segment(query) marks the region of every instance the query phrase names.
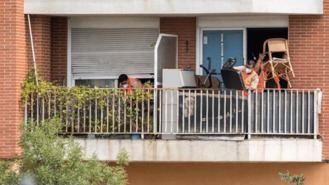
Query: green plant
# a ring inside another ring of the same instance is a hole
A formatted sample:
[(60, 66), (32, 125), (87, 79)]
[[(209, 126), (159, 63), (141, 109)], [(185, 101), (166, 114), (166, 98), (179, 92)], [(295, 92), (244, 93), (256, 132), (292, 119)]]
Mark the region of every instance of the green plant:
[(305, 179), (303, 174), (297, 175), (293, 175), (288, 172), (290, 171), (285, 172), (287, 173), (281, 173), (280, 171), (279, 175), (282, 181), (287, 183), (290, 184), (300, 185), (304, 185), (304, 183)]
[(72, 138), (66, 139), (57, 135), (62, 126), (59, 120), (55, 118), (44, 122), (38, 126), (32, 122), (27, 124), (21, 139), (21, 145), (23, 152), (21, 156), (15, 162), (18, 167), (17, 173), (9, 167), (12, 166), (7, 162), (0, 162), (0, 173), (6, 175), (0, 175), (0, 185), (17, 185), (19, 177), (29, 174), (38, 184), (57, 185), (106, 185), (122, 185), (126, 184), (126, 174), (124, 167), (127, 163), (127, 154), (123, 152), (119, 155), (117, 164), (113, 166), (110, 166), (106, 163), (100, 162), (94, 157), (90, 160), (84, 160), (81, 150), (78, 144), (75, 143)]
[[(36, 121), (37, 116), (48, 118), (59, 117), (64, 126), (65, 132), (81, 132), (85, 133), (98, 132), (113, 132), (122, 131), (128, 128), (132, 128), (133, 131), (142, 132), (142, 125), (144, 129), (147, 128), (152, 129), (153, 121), (153, 111), (149, 114), (147, 114), (148, 118), (142, 121), (142, 106), (146, 107), (150, 104), (149, 109), (152, 109), (153, 95), (152, 89), (135, 89), (130, 92), (122, 89), (111, 89), (107, 88), (103, 89), (82, 87), (78, 86), (69, 88), (67, 87), (56, 86), (48, 82), (38, 79), (38, 86), (35, 80), (34, 73), (30, 72), (23, 85), (22, 99), (28, 109), (27, 112), (30, 117), (33, 121)], [(37, 109), (45, 105), (44, 109), (37, 111)], [(124, 118), (127, 118), (125, 123), (123, 123)], [(44, 115), (39, 114), (44, 111)], [(129, 122), (129, 127), (126, 123)], [(144, 114), (145, 119), (146, 114)]]
[(0, 161), (0, 185), (17, 185), (19, 180), (18, 175), (14, 170), (13, 168), (13, 164), (15, 164), (15, 162), (7, 161)]

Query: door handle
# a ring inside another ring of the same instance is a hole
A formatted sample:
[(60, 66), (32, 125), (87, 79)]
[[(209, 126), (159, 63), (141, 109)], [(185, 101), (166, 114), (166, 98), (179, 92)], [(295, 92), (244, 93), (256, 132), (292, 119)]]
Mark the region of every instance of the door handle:
[(208, 63), (208, 70), (211, 70), (212, 68), (212, 64), (211, 57), (207, 57)]

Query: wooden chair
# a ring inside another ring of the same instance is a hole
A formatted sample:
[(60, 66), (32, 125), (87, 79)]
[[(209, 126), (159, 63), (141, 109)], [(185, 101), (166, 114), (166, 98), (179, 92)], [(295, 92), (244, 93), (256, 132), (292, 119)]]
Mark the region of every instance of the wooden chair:
[[(263, 53), (264, 55), (268, 54), (268, 60), (264, 64), (265, 71), (269, 77), (270, 76), (272, 77), (267, 79), (268, 80), (273, 79), (277, 82), (278, 88), (280, 88), (279, 81), (279, 79), (283, 79), (287, 81), (290, 88), (291, 86), (292, 88), (290, 81), (290, 76), (295, 77), (295, 75), (292, 66), (289, 53), (288, 43), (287, 39), (279, 38), (273, 38), (265, 41), (263, 45)], [(273, 57), (273, 54), (280, 54), (283, 56), (279, 58)]]

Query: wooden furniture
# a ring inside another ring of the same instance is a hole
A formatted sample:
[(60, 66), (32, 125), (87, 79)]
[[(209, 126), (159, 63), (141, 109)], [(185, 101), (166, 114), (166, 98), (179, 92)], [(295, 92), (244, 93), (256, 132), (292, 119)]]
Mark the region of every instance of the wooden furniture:
[[(273, 79), (276, 81), (278, 88), (280, 88), (279, 81), (281, 79), (287, 80), (289, 88), (290, 87), (292, 87), (290, 81), (290, 76), (295, 77), (295, 75), (292, 66), (289, 53), (288, 43), (287, 39), (279, 38), (273, 38), (265, 41), (263, 45), (263, 55), (267, 54), (269, 60), (264, 63), (264, 69), (267, 74), (268, 78), (267, 80)], [(280, 57), (273, 57), (276, 55), (280, 55)]]

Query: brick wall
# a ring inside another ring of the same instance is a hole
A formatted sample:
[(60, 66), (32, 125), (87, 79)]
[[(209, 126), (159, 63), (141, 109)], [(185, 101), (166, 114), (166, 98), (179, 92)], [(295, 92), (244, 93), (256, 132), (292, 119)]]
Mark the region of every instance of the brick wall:
[(67, 17), (52, 17), (51, 22), (51, 29), (52, 35), (51, 37), (52, 41), (51, 46), (52, 50), (51, 55), (51, 81), (52, 81), (59, 85), (66, 85), (67, 69), (67, 25)]
[[(23, 109), (21, 99), (21, 91), (22, 83), (26, 76), (28, 70), (31, 69), (33, 63), (31, 45), (27, 19), (24, 17), (23, 10), (23, 1), (13, 1), (9, 0), (0, 7), (3, 21), (1, 23), (1, 39), (0, 43), (1, 47), (0, 60), (0, 129), (0, 158), (12, 158), (20, 152), (18, 145), (20, 134), (20, 126), (23, 120)], [(50, 44), (51, 42), (50, 17), (44, 16), (31, 16), (31, 21), (38, 73), (41, 78), (46, 80), (50, 80)]]
[(22, 115), (23, 111), (20, 103), (21, 95), (21, 83), (25, 77), (27, 70), (25, 28), (25, 23), (23, 11), (24, 0), (7, 0), (2, 2), (0, 8), (0, 15), (1, 19), (0, 26), (0, 158), (10, 158), (16, 155), (20, 152), (18, 145), (20, 134), (20, 126), (22, 122)]
[(189, 67), (193, 69), (195, 69), (196, 63), (195, 64), (196, 58), (196, 18), (194, 17), (167, 17), (163, 18), (160, 18), (160, 33), (174, 34), (178, 35), (178, 61), (179, 67)]
[[(37, 70), (40, 77), (41, 78), (45, 80), (50, 80), (50, 68), (51, 40), (51, 18), (48, 16), (41, 16), (37, 15), (39, 16), (31, 16), (31, 24), (33, 36), (35, 52), (36, 61), (37, 65)], [(27, 26), (26, 28), (26, 34), (27, 44), (26, 46), (28, 59), (29, 67), (31, 67), (33, 63), (31, 46), (30, 39), (29, 30)]]
[(296, 78), (294, 78), (292, 84), (294, 88), (321, 88), (323, 91), (323, 105), (322, 113), (320, 117), (320, 130), (324, 145), (323, 152), (325, 160), (329, 160), (329, 82), (328, 84), (329, 76), (329, 0), (324, 0), (324, 6), (325, 16), (289, 16), (289, 37), (290, 51), (293, 67), (296, 74)]
[[(33, 36), (35, 51), (37, 66), (38, 74), (42, 79), (54, 82), (60, 85), (65, 85), (66, 81), (67, 69), (67, 17), (53, 17), (47, 16), (33, 15), (31, 17), (31, 21)], [(28, 62), (31, 68), (33, 63), (32, 54), (28, 29), (27, 26), (26, 31), (27, 46), (26, 46)]]

